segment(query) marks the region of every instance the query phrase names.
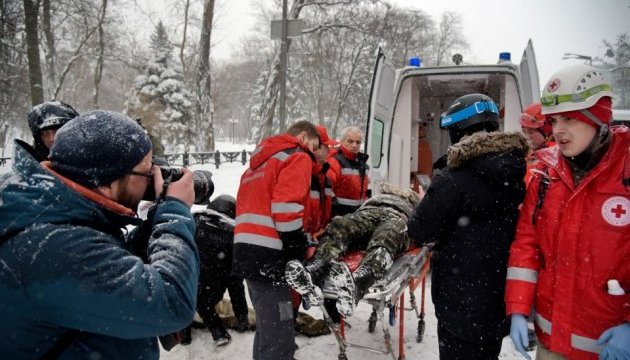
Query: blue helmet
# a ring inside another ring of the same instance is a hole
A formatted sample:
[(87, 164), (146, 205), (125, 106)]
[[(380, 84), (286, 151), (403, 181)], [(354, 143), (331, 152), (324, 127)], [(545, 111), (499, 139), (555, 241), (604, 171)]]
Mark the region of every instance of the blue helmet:
[(482, 94), (470, 94), (460, 97), (452, 102), (445, 113), (443, 113), (440, 119), (440, 127), (449, 130), (449, 135), (453, 144), (459, 142), (463, 136), (472, 134), (481, 131), (497, 131), (499, 128), (499, 112), (497, 106), (490, 97)]

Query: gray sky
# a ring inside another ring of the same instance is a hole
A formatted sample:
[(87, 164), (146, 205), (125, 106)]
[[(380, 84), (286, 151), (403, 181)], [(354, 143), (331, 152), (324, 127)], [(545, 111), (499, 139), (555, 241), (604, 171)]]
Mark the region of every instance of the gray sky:
[[(464, 57), (465, 62), (478, 63), (496, 63), (499, 52), (508, 51), (512, 53), (512, 62), (519, 62), (524, 48), (529, 38), (533, 40), (542, 87), (554, 71), (580, 60), (562, 60), (562, 55), (567, 52), (576, 53), (595, 57), (604, 55), (603, 38), (613, 42), (617, 34), (626, 32), (630, 34), (630, 0), (477, 0), (473, 1), (457, 0), (389, 0), (394, 4), (404, 7), (424, 10), (438, 20), (441, 13), (447, 10), (454, 10), (462, 16), (464, 32), (470, 45), (470, 50)], [(261, 0), (231, 0), (217, 1), (219, 19), (213, 37), (217, 42), (213, 50), (214, 59), (229, 59), (231, 47), (237, 43), (239, 38), (247, 33), (253, 24), (253, 9), (251, 4)]]

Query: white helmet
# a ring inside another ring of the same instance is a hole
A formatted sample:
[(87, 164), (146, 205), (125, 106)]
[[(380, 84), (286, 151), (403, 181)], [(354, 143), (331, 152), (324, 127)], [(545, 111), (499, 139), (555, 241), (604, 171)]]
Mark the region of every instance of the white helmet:
[(571, 111), (585, 110), (596, 104), (599, 99), (606, 96), (613, 97), (612, 87), (602, 74), (594, 67), (583, 64), (578, 64), (563, 68), (551, 76), (550, 80), (545, 85), (542, 96), (540, 100), (542, 105), (542, 114), (545, 115)]

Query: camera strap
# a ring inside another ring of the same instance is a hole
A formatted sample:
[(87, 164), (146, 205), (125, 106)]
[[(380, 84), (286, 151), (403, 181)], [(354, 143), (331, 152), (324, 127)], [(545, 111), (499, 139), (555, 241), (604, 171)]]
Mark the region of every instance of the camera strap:
[(171, 177), (169, 176), (166, 180), (165, 178), (162, 186), (162, 190), (159, 197), (156, 199), (156, 203), (160, 203), (164, 201), (166, 196), (167, 189), (171, 182)]

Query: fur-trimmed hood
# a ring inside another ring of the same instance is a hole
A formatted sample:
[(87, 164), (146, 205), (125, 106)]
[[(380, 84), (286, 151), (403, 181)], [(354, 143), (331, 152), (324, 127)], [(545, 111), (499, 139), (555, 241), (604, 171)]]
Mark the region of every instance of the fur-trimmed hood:
[(458, 143), (448, 148), (447, 155), (448, 168), (452, 171), (466, 170), (475, 174), (494, 186), (516, 188), (522, 187), (526, 169), (526, 162), (525, 157), (529, 150), (527, 139), (521, 133), (485, 132), (480, 132), (464, 138)]
[(447, 151), (447, 166), (454, 169), (460, 167), (465, 163), (472, 159), (478, 158), (488, 154), (519, 151), (524, 155), (528, 153), (529, 147), (526, 137), (522, 133), (486, 132), (478, 132), (466, 137), (459, 142), (449, 147)]

